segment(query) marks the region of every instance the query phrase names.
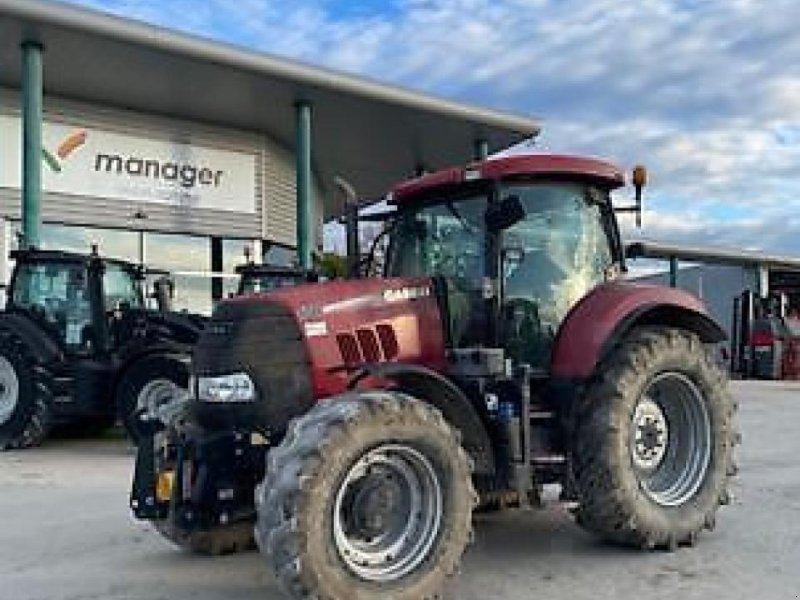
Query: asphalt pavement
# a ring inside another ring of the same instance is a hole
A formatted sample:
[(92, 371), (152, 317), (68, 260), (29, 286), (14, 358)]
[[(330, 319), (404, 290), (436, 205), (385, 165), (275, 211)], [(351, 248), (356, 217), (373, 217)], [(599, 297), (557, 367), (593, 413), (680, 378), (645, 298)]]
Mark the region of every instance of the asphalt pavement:
[[(674, 553), (629, 551), (601, 544), (575, 526), (567, 512), (558, 505), (530, 512), (512, 512), (478, 517), (475, 542), (464, 560), (463, 571), (450, 593), (457, 600), (518, 600), (693, 599), (800, 600), (800, 383), (735, 382), (731, 385), (740, 402), (740, 426), (745, 440), (738, 450), (740, 472), (733, 486), (733, 503), (720, 511), (716, 531), (703, 535), (695, 548), (683, 548)], [(53, 439), (38, 449), (0, 454), (0, 600), (281, 600), (262, 558), (256, 552), (216, 558), (194, 556), (175, 549), (147, 525), (133, 520), (126, 505), (134, 454), (124, 441)]]

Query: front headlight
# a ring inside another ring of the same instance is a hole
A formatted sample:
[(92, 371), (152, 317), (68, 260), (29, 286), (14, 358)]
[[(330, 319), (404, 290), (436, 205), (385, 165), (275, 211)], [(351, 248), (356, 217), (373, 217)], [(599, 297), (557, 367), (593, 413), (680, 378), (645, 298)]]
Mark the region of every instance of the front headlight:
[(197, 398), (202, 401), (223, 403), (236, 402), (248, 402), (256, 400), (255, 385), (246, 373), (240, 372), (228, 375), (209, 377), (199, 376), (196, 380)]

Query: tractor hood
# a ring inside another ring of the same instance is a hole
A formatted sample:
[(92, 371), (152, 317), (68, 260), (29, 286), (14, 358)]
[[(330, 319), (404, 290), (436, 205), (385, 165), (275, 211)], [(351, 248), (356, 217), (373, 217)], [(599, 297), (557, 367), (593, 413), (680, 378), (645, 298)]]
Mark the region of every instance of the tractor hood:
[(266, 293), (233, 298), (219, 304), (194, 350), (193, 369), (196, 378), (246, 373), (256, 388), (255, 402), (215, 407), (197, 399), (199, 411), (221, 425), (235, 426), (251, 419), (280, 431), (289, 419), (304, 412), (316, 400), (344, 392), (353, 376), (366, 364), (396, 361), (443, 369), (445, 365), (445, 348), (441, 317), (431, 279), (374, 279), (299, 285)]

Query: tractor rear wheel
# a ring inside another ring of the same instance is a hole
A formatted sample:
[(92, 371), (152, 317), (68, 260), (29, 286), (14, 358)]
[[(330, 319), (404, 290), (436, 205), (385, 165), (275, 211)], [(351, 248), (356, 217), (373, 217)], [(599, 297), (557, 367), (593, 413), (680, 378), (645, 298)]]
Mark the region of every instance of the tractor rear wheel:
[(577, 521), (584, 528), (613, 542), (649, 549), (658, 548), (673, 549), (680, 545), (692, 545), (700, 531), (713, 528), (718, 507), (728, 501), (727, 483), (732, 470), (732, 458), (735, 435), (733, 422), (735, 407), (727, 391), (725, 378), (695, 334), (678, 329), (653, 327), (638, 329), (608, 356), (576, 406), (572, 448), (573, 467), (578, 493)]
[(160, 406), (170, 401), (182, 390), (188, 388), (188, 367), (185, 361), (174, 355), (156, 354), (139, 360), (126, 371), (118, 387), (117, 402), (119, 417), (132, 441), (137, 444), (140, 436), (136, 423), (138, 414), (143, 410), (149, 418), (156, 419), (157, 411)]
[(456, 432), (435, 408), (401, 393), (366, 390), (325, 400), (291, 424), (281, 445), (269, 452), (266, 478), (256, 491), (258, 517), (255, 536), (260, 548), (267, 555), (281, 587), (294, 599), (363, 600), (386, 596), (398, 600), (438, 599), (449, 577), (454, 573), (471, 535), (471, 514), (477, 498), (472, 485), (470, 463)]
[(0, 449), (19, 449), (40, 445), (47, 435), (51, 424), (51, 378), (46, 368), (38, 362), (24, 341), (17, 334), (3, 329), (0, 333)]

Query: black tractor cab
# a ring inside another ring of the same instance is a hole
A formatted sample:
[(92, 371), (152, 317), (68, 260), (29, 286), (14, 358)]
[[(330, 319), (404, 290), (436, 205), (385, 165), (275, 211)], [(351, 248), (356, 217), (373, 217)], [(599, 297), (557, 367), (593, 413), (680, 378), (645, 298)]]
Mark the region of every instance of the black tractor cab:
[(239, 276), (237, 295), (244, 295), (269, 292), (275, 289), (297, 285), (303, 283), (318, 281), (318, 274), (297, 267), (260, 264), (249, 262), (236, 267), (236, 272)]

